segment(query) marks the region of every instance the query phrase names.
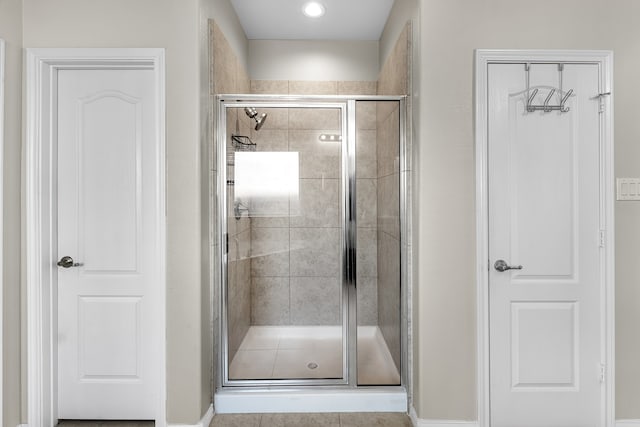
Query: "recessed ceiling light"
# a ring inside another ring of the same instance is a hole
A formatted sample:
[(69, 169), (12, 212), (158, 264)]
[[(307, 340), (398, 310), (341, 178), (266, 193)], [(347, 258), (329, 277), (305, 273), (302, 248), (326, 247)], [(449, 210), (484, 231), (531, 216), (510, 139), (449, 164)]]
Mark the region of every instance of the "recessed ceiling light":
[(325, 8), (322, 4), (318, 2), (313, 1), (306, 3), (303, 7), (303, 13), (308, 17), (315, 18), (319, 18), (325, 14)]

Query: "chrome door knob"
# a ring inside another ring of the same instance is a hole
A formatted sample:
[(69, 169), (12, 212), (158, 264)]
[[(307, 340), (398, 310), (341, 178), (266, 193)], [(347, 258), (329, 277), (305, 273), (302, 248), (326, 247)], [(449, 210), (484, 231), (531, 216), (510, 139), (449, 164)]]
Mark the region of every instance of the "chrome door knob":
[(82, 266), (82, 264), (80, 263), (75, 263), (72, 257), (68, 256), (63, 256), (57, 263), (57, 265), (64, 268), (77, 267)]
[(524, 267), (521, 265), (513, 266), (506, 264), (508, 263), (501, 259), (495, 262), (494, 267), (497, 271), (502, 272), (509, 270), (520, 270)]

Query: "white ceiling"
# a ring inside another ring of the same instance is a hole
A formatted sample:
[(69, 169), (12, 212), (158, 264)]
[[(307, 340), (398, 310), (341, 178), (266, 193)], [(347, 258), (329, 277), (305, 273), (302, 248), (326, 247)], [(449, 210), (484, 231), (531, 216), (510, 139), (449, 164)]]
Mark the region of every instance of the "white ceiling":
[(323, 17), (314, 19), (306, 17), (302, 12), (302, 7), (309, 0), (230, 0), (245, 31), (246, 36), (250, 39), (281, 40), (379, 40), (394, 0), (318, 0), (325, 6), (326, 12)]

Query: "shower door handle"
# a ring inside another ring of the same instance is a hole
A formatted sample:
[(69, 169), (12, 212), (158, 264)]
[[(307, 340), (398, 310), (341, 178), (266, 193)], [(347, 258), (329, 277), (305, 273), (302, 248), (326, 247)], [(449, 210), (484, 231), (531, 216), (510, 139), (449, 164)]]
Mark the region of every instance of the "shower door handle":
[(502, 272), (509, 270), (520, 270), (524, 267), (521, 265), (512, 266), (508, 264), (508, 263), (501, 259), (500, 259), (495, 262), (494, 267), (497, 271)]

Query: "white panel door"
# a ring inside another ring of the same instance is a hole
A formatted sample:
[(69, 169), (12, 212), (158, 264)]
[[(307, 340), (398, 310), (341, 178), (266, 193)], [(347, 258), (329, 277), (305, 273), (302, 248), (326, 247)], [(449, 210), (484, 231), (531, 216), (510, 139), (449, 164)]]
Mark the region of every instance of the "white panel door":
[[(488, 76), (489, 229), (490, 355), (490, 398), (492, 427), (593, 427), (601, 425), (601, 398), (604, 386), (601, 382), (601, 317), (600, 178), (599, 70), (596, 64), (565, 64), (562, 75), (564, 91), (574, 90), (567, 102), (568, 112), (527, 111), (526, 77), (524, 64), (490, 64)], [(530, 78), (531, 87), (540, 89), (533, 104), (544, 104), (550, 88), (558, 88), (560, 72), (557, 64), (532, 64)], [(494, 266), (498, 259), (520, 269), (499, 271)], [(559, 99), (554, 95), (548, 104), (559, 104)]]
[(159, 333), (159, 254), (158, 226), (160, 217), (157, 187), (157, 159), (160, 149), (157, 145), (156, 102), (153, 88), (154, 76), (151, 70), (60, 70), (58, 79), (58, 255), (71, 257), (76, 266), (58, 266), (58, 394), (59, 419), (154, 419), (157, 414), (161, 344)]

